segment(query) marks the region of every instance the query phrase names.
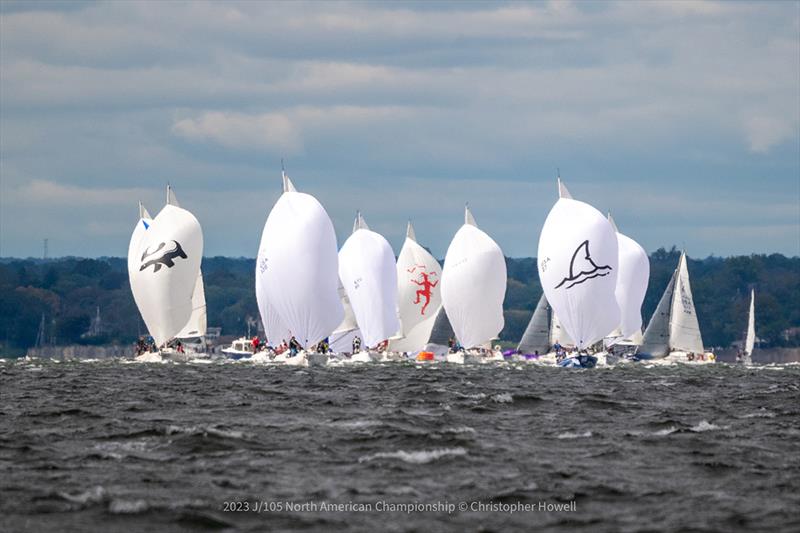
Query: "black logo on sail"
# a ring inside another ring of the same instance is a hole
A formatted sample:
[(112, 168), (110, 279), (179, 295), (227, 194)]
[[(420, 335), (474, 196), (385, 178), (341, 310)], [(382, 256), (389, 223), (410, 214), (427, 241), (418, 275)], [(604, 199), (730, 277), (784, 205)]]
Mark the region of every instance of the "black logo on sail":
[(587, 240), (581, 243), (575, 251), (571, 259), (569, 275), (562, 280), (555, 288), (556, 290), (565, 284), (569, 284), (564, 288), (567, 289), (591, 279), (608, 275), (612, 269), (609, 265), (599, 266), (592, 260), (589, 250), (589, 241)]
[[(140, 259), (144, 262), (140, 267), (141, 272), (150, 266), (154, 266), (154, 274), (161, 269), (162, 265), (168, 268), (172, 268), (175, 265), (174, 260), (177, 258), (188, 258), (180, 245), (177, 241), (174, 240), (160, 243), (156, 249), (152, 253), (147, 248)], [(167, 249), (165, 249), (169, 243), (173, 244)], [(146, 262), (144, 260), (149, 257)]]

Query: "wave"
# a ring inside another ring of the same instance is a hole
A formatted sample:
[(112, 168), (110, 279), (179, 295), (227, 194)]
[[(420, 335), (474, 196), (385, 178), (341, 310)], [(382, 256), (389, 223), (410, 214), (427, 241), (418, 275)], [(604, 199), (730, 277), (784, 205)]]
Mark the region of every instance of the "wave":
[(561, 433), (556, 436), (557, 439), (567, 439), (590, 438), (594, 434), (590, 431), (586, 431), (582, 433), (575, 433), (567, 432)]
[(689, 428), (689, 431), (696, 432), (700, 432), (713, 431), (727, 428), (727, 426), (721, 427), (715, 424), (710, 423), (705, 420), (703, 420), (696, 425)]
[(460, 447), (455, 448), (447, 448), (428, 450), (424, 450), (409, 452), (402, 450), (387, 452), (382, 452), (365, 456), (358, 459), (359, 463), (372, 461), (378, 459), (398, 459), (404, 462), (415, 464), (425, 464), (434, 461), (443, 457), (457, 457), (467, 455), (467, 449)]
[(81, 505), (85, 505), (95, 503), (100, 503), (108, 499), (108, 495), (106, 489), (101, 486), (95, 486), (84, 491), (75, 494), (71, 494), (66, 492), (57, 492), (58, 496), (67, 501)]
[(149, 504), (143, 500), (128, 500), (116, 499), (111, 501), (108, 507), (109, 514), (134, 514), (141, 513), (150, 509)]
[(502, 393), (491, 396), (491, 400), (496, 403), (513, 403), (513, 396), (509, 393)]
[(245, 439), (253, 436), (242, 431), (228, 430), (220, 429), (214, 426), (181, 426), (171, 425), (166, 427), (165, 432), (166, 435), (182, 434), (189, 435), (199, 435), (206, 436), (210, 435), (224, 438), (241, 439)]

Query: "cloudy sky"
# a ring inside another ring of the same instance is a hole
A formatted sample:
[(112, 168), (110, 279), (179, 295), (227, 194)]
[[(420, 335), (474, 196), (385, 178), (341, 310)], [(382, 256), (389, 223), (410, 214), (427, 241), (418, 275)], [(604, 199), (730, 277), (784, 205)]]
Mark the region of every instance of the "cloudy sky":
[(413, 219), (419, 240), (441, 257), (463, 218), (463, 203), (469, 202), (478, 223), (511, 256), (535, 256), (540, 228), (556, 197), (556, 167), (574, 196), (614, 215), (619, 227), (650, 251), (675, 244), (697, 257), (765, 252), (800, 253), (800, 3), (633, 2), (469, 3), (198, 2), (4, 2), (0, 32), (0, 256), (40, 256), (44, 237), (50, 238), (50, 255), (125, 255), (140, 198), (154, 215), (164, 203), (164, 185), (171, 181), (183, 206), (194, 212), (203, 225), (206, 255), (255, 256), (265, 218), (280, 193), (280, 157), (299, 190), (317, 195), (331, 215), (341, 244), (348, 235), (356, 209), (400, 251), (407, 218)]

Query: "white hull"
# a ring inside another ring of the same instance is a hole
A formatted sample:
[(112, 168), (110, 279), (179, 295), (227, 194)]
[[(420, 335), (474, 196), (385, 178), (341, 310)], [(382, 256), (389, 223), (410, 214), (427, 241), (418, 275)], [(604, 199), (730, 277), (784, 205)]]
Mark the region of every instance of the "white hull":
[(497, 362), (505, 362), (505, 359), (500, 351), (493, 351), (486, 354), (460, 351), (455, 353), (448, 353), (446, 356), (446, 362), (454, 364), (481, 364)]
[(644, 360), (644, 364), (665, 365), (674, 365), (678, 364), (695, 365), (705, 365), (715, 363), (715, 356), (711, 353), (705, 353), (701, 355), (688, 354), (687, 352), (671, 352), (665, 357), (660, 359)]

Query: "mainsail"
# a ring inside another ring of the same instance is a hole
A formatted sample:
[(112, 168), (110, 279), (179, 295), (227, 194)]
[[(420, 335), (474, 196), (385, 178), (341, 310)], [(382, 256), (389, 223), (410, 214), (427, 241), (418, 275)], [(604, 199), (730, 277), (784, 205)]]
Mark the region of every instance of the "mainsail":
[(748, 318), (748, 324), (744, 347), (744, 354), (747, 362), (750, 362), (755, 343), (755, 334), (754, 311), (754, 288), (751, 292), (751, 297)]
[(455, 334), (446, 313), (444, 307), (440, 307), (435, 317), (434, 322), (428, 341), (429, 344), (448, 346), (450, 340), (454, 338)]
[(289, 178), (284, 174), (284, 191), (269, 214), (262, 235), (257, 272), (262, 278), (264, 298), (280, 317), (281, 321), (303, 347), (311, 347), (327, 337), (343, 319), (342, 305), (338, 293), (338, 258), (335, 232), (331, 221), (322, 205), (312, 195), (297, 192)]
[[(176, 336), (190, 319), (193, 310), (192, 297), (200, 271), (203, 245), (203, 237), (199, 222), (191, 213), (172, 202), (164, 207), (155, 218), (136, 244), (129, 251), (129, 274), (134, 298), (150, 333), (158, 346)], [(172, 190), (168, 187), (168, 200), (175, 199)]]
[(458, 230), (447, 251), (442, 276), (442, 287), (441, 291), (444, 308), (460, 343), (466, 348), (483, 347), (500, 333), (504, 325), (503, 310), (502, 306), (506, 290), (507, 274), (505, 260), (502, 250), (486, 233), (477, 228), (468, 206), (465, 210), (465, 224)]
[(671, 311), (670, 338), (670, 348), (698, 354), (703, 354), (704, 349), (692, 295), (687, 266), (686, 253), (682, 252), (679, 263), (673, 296)]
[(549, 338), (551, 347), (557, 343), (563, 346), (575, 347), (575, 343), (570, 336), (553, 310), (548, 304), (550, 312), (550, 333)]
[(549, 213), (541, 232), (538, 249), (538, 268), (541, 284), (548, 301), (579, 349), (587, 348), (613, 330), (620, 323), (620, 311), (615, 296), (618, 271), (618, 247), (616, 235), (609, 221), (598, 211), (588, 204), (570, 198), (565, 186), (559, 181), (560, 198)]
[(627, 338), (642, 329), (641, 308), (647, 289), (649, 279), (650, 269), (648, 256), (642, 247), (632, 239), (619, 232), (610, 214), (607, 218), (615, 230), (618, 242), (619, 268), (615, 293), (616, 299), (621, 311), (621, 320), (618, 330), (620, 340)]
[(549, 306), (543, 293), (527, 326), (517, 347), (518, 352), (523, 353), (532, 353), (537, 352), (541, 354), (547, 353), (550, 349)]
[(339, 253), (339, 275), (349, 297), (361, 333), (364, 347), (373, 347), (392, 336), (399, 328), (397, 313), (397, 276), (394, 253), (390, 245), (382, 235), (369, 230), (359, 212), (354, 231), (344, 244)]

